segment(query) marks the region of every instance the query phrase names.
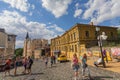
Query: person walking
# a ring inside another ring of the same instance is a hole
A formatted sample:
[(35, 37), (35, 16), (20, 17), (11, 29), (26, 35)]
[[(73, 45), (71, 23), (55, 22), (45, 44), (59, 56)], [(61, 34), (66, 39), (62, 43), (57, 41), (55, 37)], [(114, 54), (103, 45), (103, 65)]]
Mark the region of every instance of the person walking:
[(6, 75), (7, 71), (10, 76), (10, 69), (11, 63), (11, 59), (10, 58), (6, 60), (5, 65), (5, 77)]
[(102, 52), (104, 59), (106, 59), (107, 64), (108, 62), (108, 61), (106, 49), (105, 48)]
[(45, 56), (44, 59), (45, 64), (45, 68), (47, 68), (48, 62), (48, 56)]
[(27, 64), (27, 59), (28, 58), (24, 57), (22, 62), (24, 67), (24, 71), (22, 73), (26, 74)]
[(54, 54), (53, 59), (53, 63), (56, 64), (56, 56)]
[(80, 55), (82, 69), (82, 76), (84, 79), (85, 76), (85, 72), (87, 68), (88, 77), (89, 76), (90, 78), (90, 74), (87, 63), (87, 55), (85, 54), (81, 57)]
[(54, 62), (54, 56), (53, 55), (49, 58), (51, 58), (50, 61), (51, 59), (50, 63), (51, 61), (51, 68)]
[(31, 69), (33, 62), (32, 58), (29, 56), (28, 59), (27, 66), (28, 74), (31, 74)]
[(16, 77), (17, 70), (18, 64), (19, 66), (19, 61), (18, 57), (16, 57), (14, 63), (14, 67), (15, 69), (14, 74)]
[(75, 72), (74, 75), (75, 76), (74, 79), (77, 80), (78, 76), (79, 63), (78, 58), (76, 54), (73, 54), (72, 63), (72, 67)]

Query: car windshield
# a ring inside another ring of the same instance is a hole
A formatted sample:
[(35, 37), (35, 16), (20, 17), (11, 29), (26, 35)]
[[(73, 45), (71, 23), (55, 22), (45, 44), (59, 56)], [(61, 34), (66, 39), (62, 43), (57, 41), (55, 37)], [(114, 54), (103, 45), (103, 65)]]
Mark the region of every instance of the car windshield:
[(60, 57), (64, 57), (66, 56), (62, 56)]

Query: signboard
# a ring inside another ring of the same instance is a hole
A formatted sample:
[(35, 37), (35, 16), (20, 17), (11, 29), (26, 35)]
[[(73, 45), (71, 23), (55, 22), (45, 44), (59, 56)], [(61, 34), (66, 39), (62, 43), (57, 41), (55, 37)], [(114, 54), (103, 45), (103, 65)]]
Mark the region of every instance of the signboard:
[(120, 48), (111, 48), (111, 52), (113, 56), (120, 56)]

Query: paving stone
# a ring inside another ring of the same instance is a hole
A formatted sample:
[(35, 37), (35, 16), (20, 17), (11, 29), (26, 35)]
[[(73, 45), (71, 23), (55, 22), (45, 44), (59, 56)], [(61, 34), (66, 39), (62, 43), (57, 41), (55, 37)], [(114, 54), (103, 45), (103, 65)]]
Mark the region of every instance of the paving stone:
[[(34, 61), (34, 63), (32, 67), (32, 74), (30, 75), (23, 75), (22, 72), (24, 68), (23, 67), (19, 67), (17, 73), (19, 75), (15, 76), (12, 76), (14, 75), (4, 77), (3, 78), (4, 74), (2, 71), (0, 74), (0, 80), (4, 80), (2, 79), (7, 80), (74, 80), (74, 72), (71, 67), (71, 63), (69, 62), (61, 63), (57, 63), (53, 65), (53, 67), (50, 66), (50, 63), (49, 63), (47, 68), (45, 68), (44, 61), (40, 60), (36, 61)], [(103, 70), (103, 69), (90, 66), (87, 68), (89, 68), (91, 75), (92, 79), (91, 80), (120, 80), (120, 74), (118, 73), (117, 73), (110, 71)], [(79, 72), (79, 80), (89, 80), (91, 79), (84, 78), (86, 79), (82, 79), (81, 71), (82, 71), (80, 67)], [(13, 74), (14, 70), (13, 68), (11, 71), (11, 74)]]

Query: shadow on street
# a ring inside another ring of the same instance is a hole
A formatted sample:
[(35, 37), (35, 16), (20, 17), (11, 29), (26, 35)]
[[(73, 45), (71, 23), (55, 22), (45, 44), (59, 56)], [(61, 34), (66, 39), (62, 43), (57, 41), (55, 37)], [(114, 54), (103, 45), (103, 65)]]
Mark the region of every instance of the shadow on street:
[[(93, 77), (93, 80), (101, 80), (109, 79), (113, 79), (113, 77), (107, 76), (97, 76)], [(103, 79), (103, 78), (104, 78), (105, 79)]]
[(29, 74), (17, 74), (16, 76), (12, 75), (11, 76), (11, 77), (15, 77), (27, 75), (43, 75), (45, 73), (33, 73)]

